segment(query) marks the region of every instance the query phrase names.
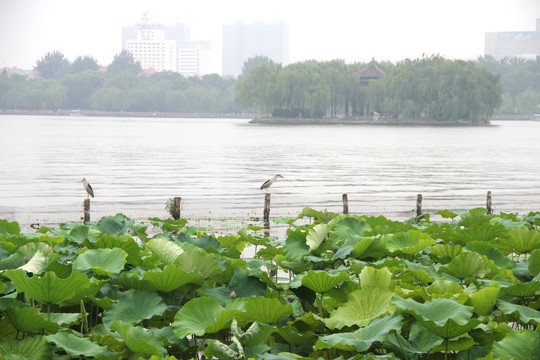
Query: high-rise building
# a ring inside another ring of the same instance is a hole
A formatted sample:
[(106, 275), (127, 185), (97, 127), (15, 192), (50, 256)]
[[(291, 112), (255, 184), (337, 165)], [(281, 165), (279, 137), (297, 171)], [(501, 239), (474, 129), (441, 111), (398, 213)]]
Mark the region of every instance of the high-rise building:
[(540, 56), (540, 19), (536, 19), (536, 31), (524, 31), (502, 32), (491, 32), (485, 34), (485, 56), (491, 56), (496, 59), (502, 59), (508, 57), (514, 57), (535, 58), (536, 56)]
[(176, 40), (165, 39), (165, 30), (158, 25), (141, 27), (137, 32), (137, 39), (125, 39), (125, 49), (131, 53), (136, 61), (139, 61), (143, 69), (152, 69), (156, 71), (177, 71), (177, 61)]
[(247, 59), (258, 56), (265, 56), (275, 62), (286, 66), (289, 62), (289, 25), (283, 22), (270, 24), (263, 23), (245, 24), (238, 22), (231, 25), (227, 25), (223, 26), (223, 52), (222, 75), (236, 77), (241, 74), (244, 63)]
[(187, 42), (181, 43), (178, 49), (178, 72), (187, 77), (194, 76), (199, 76), (206, 75), (211, 73), (210, 54), (210, 42), (198, 41), (200, 42)]
[(176, 23), (172, 26), (168, 26), (161, 24), (149, 24), (146, 17), (143, 17), (144, 23), (122, 28), (122, 48), (128, 50), (133, 56), (135, 60), (140, 62), (143, 69), (152, 69), (156, 71), (170, 71), (179, 72), (186, 76), (192, 76), (205, 75), (210, 73), (210, 63), (209, 59), (210, 47), (210, 42), (199, 41), (195, 42), (190, 41), (190, 32), (188, 27), (181, 23)]

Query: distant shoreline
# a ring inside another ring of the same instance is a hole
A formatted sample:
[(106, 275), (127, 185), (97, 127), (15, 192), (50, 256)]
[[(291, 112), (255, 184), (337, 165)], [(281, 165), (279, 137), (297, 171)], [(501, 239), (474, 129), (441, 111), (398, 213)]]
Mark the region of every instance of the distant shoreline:
[(399, 120), (385, 119), (375, 120), (372, 118), (254, 118), (249, 123), (256, 124), (279, 125), (364, 125), (387, 126), (489, 126), (491, 122), (473, 123), (462, 121), (445, 121), (423, 120)]

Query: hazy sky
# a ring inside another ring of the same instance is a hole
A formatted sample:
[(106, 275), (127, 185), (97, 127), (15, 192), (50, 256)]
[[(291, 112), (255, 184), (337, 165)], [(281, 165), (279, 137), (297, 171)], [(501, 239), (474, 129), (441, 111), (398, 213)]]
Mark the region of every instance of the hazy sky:
[(175, 0), (0, 0), (0, 67), (16, 67), (30, 69), (48, 52), (58, 50), (71, 61), (80, 55), (91, 55), (102, 65), (108, 65), (121, 50), (121, 28), (140, 22), (144, 11), (148, 12), (149, 21), (171, 25), (176, 22), (183, 23), (190, 27), (191, 40), (210, 41), (214, 58), (212, 71), (221, 73), (221, 27), (239, 20), (245, 23), (285, 21), (290, 27), (290, 48), (291, 62), (313, 59), (321, 60), (344, 59), (348, 63), (373, 59), (395, 61), (435, 54), (450, 58), (474, 59), (484, 53), (484, 36), (486, 32), (513, 31), (535, 31), (536, 18), (540, 18), (540, 0), (337, 0), (325, 1), (303, 0)]

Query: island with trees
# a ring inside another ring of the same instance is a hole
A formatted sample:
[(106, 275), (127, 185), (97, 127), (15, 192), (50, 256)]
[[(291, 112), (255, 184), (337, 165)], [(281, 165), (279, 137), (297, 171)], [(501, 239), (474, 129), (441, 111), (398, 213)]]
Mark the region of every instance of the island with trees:
[(530, 116), (540, 112), (540, 60), (479, 58), (475, 61), (452, 60), (436, 55), (400, 61), (396, 63), (371, 61), (348, 64), (341, 60), (323, 61), (305, 61), (283, 66), (261, 56), (248, 59), (244, 65), (243, 72), (237, 79), (224, 77), (214, 74), (197, 77), (185, 77), (178, 73), (144, 71), (128, 51), (121, 51), (107, 67), (100, 66), (92, 56), (79, 56), (71, 63), (57, 50), (38, 60), (32, 77), (8, 73), (5, 68), (0, 75), (0, 113), (23, 113), (68, 114), (73, 108), (87, 115), (138, 116), (155, 116), (198, 117), (209, 116), (254, 117), (255, 121), (322, 122), (376, 123), (485, 124), (494, 116)]

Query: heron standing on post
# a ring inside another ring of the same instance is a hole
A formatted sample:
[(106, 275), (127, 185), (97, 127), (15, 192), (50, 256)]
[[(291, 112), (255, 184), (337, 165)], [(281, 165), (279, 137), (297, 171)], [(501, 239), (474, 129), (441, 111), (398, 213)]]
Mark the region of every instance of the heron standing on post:
[(89, 184), (85, 178), (84, 178), (80, 181), (83, 183), (83, 187), (87, 193), (87, 198), (88, 200), (90, 196), (94, 197), (94, 194), (92, 186)]
[(284, 177), (278, 174), (277, 174), (270, 179), (266, 181), (261, 185), (260, 189), (266, 189), (266, 192), (269, 193), (269, 188), (273, 183), (276, 179), (280, 178), (284, 178)]

